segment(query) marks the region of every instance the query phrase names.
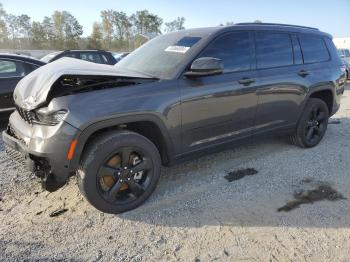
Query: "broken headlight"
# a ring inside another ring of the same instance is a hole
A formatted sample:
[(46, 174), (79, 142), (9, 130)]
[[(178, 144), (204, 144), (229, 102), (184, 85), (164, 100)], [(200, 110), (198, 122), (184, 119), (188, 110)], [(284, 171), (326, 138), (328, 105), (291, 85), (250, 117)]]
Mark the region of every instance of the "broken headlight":
[(40, 109), (36, 111), (36, 115), (37, 121), (41, 124), (52, 125), (56, 125), (62, 121), (63, 121), (68, 112), (67, 110), (50, 111), (48, 108), (40, 108)]

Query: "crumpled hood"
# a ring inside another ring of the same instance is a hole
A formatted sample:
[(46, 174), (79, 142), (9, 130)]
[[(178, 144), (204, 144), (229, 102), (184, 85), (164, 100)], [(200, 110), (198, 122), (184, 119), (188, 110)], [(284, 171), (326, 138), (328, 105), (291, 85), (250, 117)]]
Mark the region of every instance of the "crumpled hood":
[(61, 76), (66, 75), (112, 76), (116, 76), (140, 78), (149, 78), (149, 76), (125, 70), (114, 66), (98, 64), (72, 58), (63, 58), (41, 67), (24, 77), (17, 85), (14, 92), (14, 100), (16, 105), (29, 111), (34, 109), (46, 102), (47, 96), (52, 86)]

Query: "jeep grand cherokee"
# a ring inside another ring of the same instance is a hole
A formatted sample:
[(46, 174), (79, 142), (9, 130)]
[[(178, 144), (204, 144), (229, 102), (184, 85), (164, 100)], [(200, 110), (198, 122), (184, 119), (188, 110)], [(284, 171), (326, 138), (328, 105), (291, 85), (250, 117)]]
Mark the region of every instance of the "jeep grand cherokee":
[(150, 41), (119, 62), (116, 67), (95, 64), (69, 58), (64, 58), (40, 68), (24, 78), (17, 86), (14, 95), (17, 110), (11, 115), (9, 125), (3, 136), (8, 154), (23, 163), (41, 179), (43, 187), (52, 192), (65, 184), (70, 176), (77, 175), (80, 189), (90, 203), (103, 212), (118, 213), (133, 209), (143, 203), (153, 192), (159, 179), (161, 165), (169, 165), (215, 148), (262, 134), (286, 133), (294, 144), (306, 148), (317, 146), (326, 132), (329, 117), (338, 110), (345, 83), (345, 69), (329, 34), (308, 27), (274, 24), (239, 24), (234, 26), (185, 30), (160, 36)]

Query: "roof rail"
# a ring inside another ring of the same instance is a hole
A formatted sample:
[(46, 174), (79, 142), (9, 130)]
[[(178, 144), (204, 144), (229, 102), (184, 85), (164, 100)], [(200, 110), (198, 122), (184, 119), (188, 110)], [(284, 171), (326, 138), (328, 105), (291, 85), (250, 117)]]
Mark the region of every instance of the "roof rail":
[(245, 23), (238, 23), (234, 25), (254, 25), (271, 26), (279, 26), (292, 27), (308, 29), (320, 31), (319, 30), (318, 28), (303, 26), (287, 24), (271, 23), (251, 23), (247, 22)]
[(63, 52), (76, 51), (95, 51), (106, 52), (106, 50), (100, 49), (65, 49), (67, 50), (63, 50)]

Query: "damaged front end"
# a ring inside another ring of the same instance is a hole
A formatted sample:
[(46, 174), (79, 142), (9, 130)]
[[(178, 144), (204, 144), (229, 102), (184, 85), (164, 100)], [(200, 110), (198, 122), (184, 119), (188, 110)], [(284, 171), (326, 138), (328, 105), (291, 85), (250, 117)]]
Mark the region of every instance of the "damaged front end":
[(69, 177), (77, 171), (71, 168), (69, 154), (72, 143), (82, 132), (76, 127), (65, 121), (69, 112), (68, 108), (55, 107), (52, 102), (55, 98), (104, 89), (137, 85), (157, 80), (141, 74), (121, 71), (111, 66), (99, 65), (75, 59), (62, 59), (40, 68), (21, 80), (15, 90), (14, 95), (16, 110), (10, 117), (8, 129), (2, 133), (7, 153), (11, 158), (22, 164), (31, 172), (41, 179), (43, 188), (48, 191), (55, 191), (67, 183)]

